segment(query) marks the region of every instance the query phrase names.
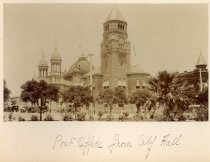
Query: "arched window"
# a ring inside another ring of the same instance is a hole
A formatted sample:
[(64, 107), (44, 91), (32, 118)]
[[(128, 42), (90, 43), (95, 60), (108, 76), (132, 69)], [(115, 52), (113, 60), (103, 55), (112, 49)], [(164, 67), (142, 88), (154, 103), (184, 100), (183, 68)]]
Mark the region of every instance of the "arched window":
[(136, 82), (136, 89), (140, 89), (140, 81), (138, 79)]
[(118, 80), (118, 87), (122, 87), (123, 85), (121, 80)]
[(109, 81), (107, 80), (108, 81), (104, 81), (102, 85), (103, 89), (109, 89)]
[(124, 81), (122, 81), (122, 86), (125, 90), (126, 86), (126, 82)]
[(146, 82), (144, 80), (142, 83), (142, 88), (145, 88), (146, 86)]

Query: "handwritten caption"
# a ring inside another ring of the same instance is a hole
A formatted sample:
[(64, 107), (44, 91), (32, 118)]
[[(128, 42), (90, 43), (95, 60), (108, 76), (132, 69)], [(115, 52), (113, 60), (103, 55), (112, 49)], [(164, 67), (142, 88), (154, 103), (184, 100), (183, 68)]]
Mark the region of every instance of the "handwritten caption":
[(150, 135), (141, 134), (136, 137), (137, 138), (127, 139), (122, 139), (119, 134), (114, 134), (112, 140), (109, 142), (105, 142), (101, 139), (92, 135), (78, 137), (74, 136), (66, 138), (62, 135), (57, 135), (54, 140), (53, 143), (53, 150), (63, 148), (76, 148), (74, 147), (81, 148), (82, 156), (86, 156), (92, 151), (90, 150), (95, 150), (99, 149), (104, 151), (108, 151), (111, 154), (120, 150), (122, 150), (126, 151), (127, 149), (134, 148), (143, 148), (145, 151), (145, 158), (147, 159), (149, 158), (154, 147), (157, 149), (162, 148), (168, 148), (177, 147), (181, 145), (182, 138), (183, 138), (182, 134), (174, 135), (170, 134), (166, 134), (162, 136)]

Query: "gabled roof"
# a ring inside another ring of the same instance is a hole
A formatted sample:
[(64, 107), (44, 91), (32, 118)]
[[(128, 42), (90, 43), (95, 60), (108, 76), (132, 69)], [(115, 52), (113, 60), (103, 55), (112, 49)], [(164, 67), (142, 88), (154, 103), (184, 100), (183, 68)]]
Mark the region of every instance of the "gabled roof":
[(206, 63), (203, 56), (201, 52), (200, 53), (200, 54), (198, 58), (196, 66), (197, 65), (206, 65)]
[(116, 4), (115, 4), (112, 9), (108, 16), (107, 15), (106, 22), (112, 20), (117, 20), (124, 21), (124, 19), (118, 8)]

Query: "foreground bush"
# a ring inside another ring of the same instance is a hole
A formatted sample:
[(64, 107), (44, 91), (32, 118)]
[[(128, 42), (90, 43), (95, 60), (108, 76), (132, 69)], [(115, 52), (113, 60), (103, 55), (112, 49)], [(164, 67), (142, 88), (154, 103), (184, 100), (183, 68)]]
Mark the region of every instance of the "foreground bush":
[(68, 114), (65, 114), (63, 118), (63, 121), (72, 121), (73, 119), (72, 115)]
[(31, 116), (31, 121), (38, 121), (38, 116), (34, 115)]
[(196, 116), (196, 121), (208, 121), (208, 106), (203, 106), (203, 104), (200, 108), (196, 109), (196, 113), (197, 117)]
[(24, 118), (20, 116), (19, 115), (18, 121), (25, 121), (25, 118)]
[(99, 111), (98, 114), (98, 115), (100, 121), (103, 115), (103, 112), (101, 111)]
[(79, 113), (78, 115), (77, 113), (76, 120), (81, 121), (85, 121), (85, 119), (86, 113)]
[(94, 119), (93, 115), (90, 115), (89, 118), (90, 121), (94, 121)]
[(54, 119), (50, 114), (48, 115), (44, 118), (44, 121), (53, 121)]
[(8, 117), (9, 121), (12, 121), (13, 117), (13, 114), (11, 112)]
[[(122, 114), (118, 117), (119, 121), (123, 121), (127, 119), (128, 119), (129, 113), (127, 112), (123, 112), (123, 114)], [(139, 120), (137, 119), (139, 118), (134, 115), (135, 116), (135, 120)]]
[(143, 120), (143, 116), (138, 113), (136, 113), (133, 117), (134, 120), (137, 121)]
[(114, 116), (110, 114), (106, 117), (107, 122), (108, 121), (112, 121), (114, 118)]

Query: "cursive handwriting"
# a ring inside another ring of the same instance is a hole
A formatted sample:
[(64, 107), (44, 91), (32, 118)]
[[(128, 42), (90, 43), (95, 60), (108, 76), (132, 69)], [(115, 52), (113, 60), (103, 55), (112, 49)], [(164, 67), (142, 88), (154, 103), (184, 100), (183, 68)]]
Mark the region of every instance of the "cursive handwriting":
[(147, 148), (146, 155), (146, 159), (149, 157), (151, 150), (156, 141), (157, 137), (158, 136), (146, 136), (143, 134), (139, 136), (138, 141), (138, 146), (146, 146)]
[[(162, 136), (151, 135), (147, 135), (143, 134), (137, 135), (137, 138), (127, 139), (122, 139), (122, 137), (120, 137), (120, 134), (116, 133), (113, 138), (112, 137), (111, 144), (103, 143), (103, 140), (94, 136), (94, 135), (76, 137), (72, 136), (68, 138), (65, 138), (61, 135), (57, 135), (54, 140), (53, 143), (53, 150), (60, 148), (65, 149), (63, 148), (68, 148), (73, 150), (76, 148), (81, 148), (82, 150), (82, 154), (83, 156), (87, 156), (90, 152), (90, 150), (97, 149), (103, 150), (107, 149), (110, 153), (117, 152), (121, 150), (125, 151), (130, 148), (141, 148), (145, 149), (146, 153), (144, 153), (146, 159), (148, 159), (151, 155), (151, 151), (155, 148), (161, 148), (176, 147), (181, 145), (181, 143), (183, 136), (180, 134), (176, 135), (170, 134), (166, 134)], [(153, 146), (156, 145), (156, 147)]]
[(85, 137), (80, 137), (78, 140), (78, 147), (81, 147), (83, 150), (83, 157), (84, 155), (88, 155), (88, 154), (90, 150), (90, 149), (97, 148), (101, 148), (99, 149), (103, 148), (102, 141), (98, 140), (96, 140), (94, 136), (88, 136), (87, 138)]
[(65, 147), (69, 147), (73, 144), (76, 139), (75, 137), (72, 137), (68, 140), (64, 140), (62, 135), (57, 135), (54, 141), (53, 148), (54, 149), (57, 147), (62, 147), (60, 148)]
[(170, 134), (168, 134), (164, 136), (163, 137), (161, 141), (161, 145), (162, 147), (166, 146), (164, 147), (175, 146), (180, 145), (180, 140), (181, 142), (182, 135), (177, 136), (173, 137), (172, 138)]
[(120, 141), (120, 137), (119, 134), (115, 134), (113, 140), (112, 144), (108, 146), (108, 148), (111, 154), (115, 149), (120, 149), (125, 148), (132, 147), (132, 145), (131, 141), (125, 141), (127, 142), (123, 141)]

